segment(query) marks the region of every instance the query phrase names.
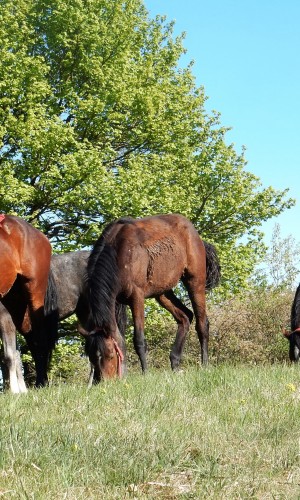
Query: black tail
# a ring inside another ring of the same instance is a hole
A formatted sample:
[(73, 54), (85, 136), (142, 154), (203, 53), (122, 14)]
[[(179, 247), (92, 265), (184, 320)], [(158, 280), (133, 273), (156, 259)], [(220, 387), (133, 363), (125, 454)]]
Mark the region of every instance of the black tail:
[(59, 317), (58, 310), (58, 299), (56, 285), (51, 267), (48, 278), (48, 283), (44, 303), (44, 311), (46, 320), (47, 336), (47, 342), (49, 347), (49, 351), (52, 351), (58, 338), (58, 321)]
[(215, 247), (211, 244), (203, 241), (205, 247), (206, 253), (206, 290), (209, 290), (217, 286), (220, 282), (221, 274), (221, 270), (220, 266), (219, 261)]

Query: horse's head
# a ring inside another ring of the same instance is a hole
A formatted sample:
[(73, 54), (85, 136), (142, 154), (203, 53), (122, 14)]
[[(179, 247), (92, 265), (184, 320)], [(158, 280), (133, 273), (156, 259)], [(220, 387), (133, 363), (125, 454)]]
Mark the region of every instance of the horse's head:
[(293, 331), (283, 330), (283, 335), (288, 339), (289, 343), (289, 356), (291, 361), (294, 362), (299, 362), (300, 356), (300, 328), (298, 328)]
[(122, 352), (116, 341), (113, 337), (105, 335), (100, 329), (96, 329), (91, 332), (85, 331), (82, 327), (78, 327), (78, 331), (85, 337), (85, 351), (94, 369), (94, 382), (99, 382), (103, 379), (109, 379), (117, 376), (122, 377), (122, 364), (124, 357)]

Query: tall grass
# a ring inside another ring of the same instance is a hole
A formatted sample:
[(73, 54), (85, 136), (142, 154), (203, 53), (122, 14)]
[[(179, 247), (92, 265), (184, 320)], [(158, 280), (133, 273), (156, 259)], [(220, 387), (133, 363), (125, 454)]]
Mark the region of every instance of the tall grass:
[(104, 383), (89, 390), (85, 386), (61, 385), (41, 390), (30, 390), (27, 395), (1, 394), (0, 469), (0, 497), (12, 499), (143, 499), (156, 497), (165, 499), (232, 498), (300, 498), (300, 373), (297, 367), (275, 365), (255, 367), (219, 365), (205, 369), (190, 368), (180, 373), (154, 371), (145, 376), (132, 374), (123, 380)]

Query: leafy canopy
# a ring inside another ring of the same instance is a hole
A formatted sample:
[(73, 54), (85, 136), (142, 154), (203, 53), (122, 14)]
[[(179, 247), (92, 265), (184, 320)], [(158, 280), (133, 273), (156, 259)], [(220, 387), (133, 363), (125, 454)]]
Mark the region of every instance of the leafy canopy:
[(244, 150), (239, 154), (226, 141), (227, 128), (221, 127), (218, 113), (210, 115), (205, 111), (205, 95), (203, 89), (196, 87), (191, 65), (181, 70), (179, 60), (184, 51), (183, 36), (173, 37), (173, 23), (167, 23), (164, 17), (150, 18), (142, 0), (0, 0), (0, 210), (17, 214), (41, 228), (51, 239), (56, 249), (63, 250), (90, 245), (99, 234), (102, 224), (122, 215), (140, 216), (164, 212), (180, 212), (192, 220), (203, 238), (217, 245), (223, 265), (224, 286), (235, 289), (244, 283), (263, 249), (259, 227), (262, 222), (290, 207), (294, 202), (286, 196), (287, 191), (276, 191), (271, 187), (263, 188), (259, 179), (245, 169)]

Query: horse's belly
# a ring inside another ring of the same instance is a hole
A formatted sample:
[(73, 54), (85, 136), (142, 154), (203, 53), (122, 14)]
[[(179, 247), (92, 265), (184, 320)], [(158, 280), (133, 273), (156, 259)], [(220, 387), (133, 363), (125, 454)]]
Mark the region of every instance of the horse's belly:
[(177, 285), (181, 278), (183, 270), (180, 267), (180, 271), (172, 269), (171, 271), (169, 267), (165, 270), (161, 269), (157, 272), (154, 272), (153, 275), (148, 278), (146, 288), (146, 295), (148, 297), (161, 294), (173, 288)]

